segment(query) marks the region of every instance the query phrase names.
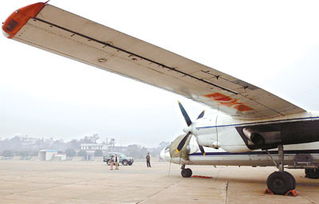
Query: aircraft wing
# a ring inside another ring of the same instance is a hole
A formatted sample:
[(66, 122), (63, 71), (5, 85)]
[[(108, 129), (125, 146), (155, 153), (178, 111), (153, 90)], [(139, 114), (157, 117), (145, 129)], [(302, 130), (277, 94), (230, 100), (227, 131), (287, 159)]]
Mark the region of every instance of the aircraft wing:
[(207, 105), (239, 119), (263, 119), (305, 112), (306, 111), (262, 89), (224, 73), (191, 60), (151, 44), (89, 20), (56, 7), (45, 3), (37, 3), (17, 10), (3, 23), (3, 30), (8, 37), (21, 42), (53, 52), (57, 54), (77, 60), (87, 64), (159, 87), (184, 96)]

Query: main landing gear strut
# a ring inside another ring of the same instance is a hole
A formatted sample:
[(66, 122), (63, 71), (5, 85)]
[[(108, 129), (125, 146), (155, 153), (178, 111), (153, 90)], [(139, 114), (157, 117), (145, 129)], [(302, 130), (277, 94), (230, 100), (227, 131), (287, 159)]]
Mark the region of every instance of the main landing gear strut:
[(184, 163), (181, 167), (181, 173), (182, 177), (183, 177), (187, 178), (192, 176), (192, 170), (189, 168), (185, 168), (185, 164)]
[(278, 148), (278, 153), (280, 162), (278, 163), (277, 163), (272, 159), (275, 163), (279, 171), (274, 172), (268, 176), (267, 181), (267, 186), (269, 191), (275, 194), (281, 195), (285, 195), (289, 193), (290, 192), (295, 192), (296, 182), (294, 177), (289, 173), (285, 171), (284, 170), (284, 152), (283, 145), (279, 145)]

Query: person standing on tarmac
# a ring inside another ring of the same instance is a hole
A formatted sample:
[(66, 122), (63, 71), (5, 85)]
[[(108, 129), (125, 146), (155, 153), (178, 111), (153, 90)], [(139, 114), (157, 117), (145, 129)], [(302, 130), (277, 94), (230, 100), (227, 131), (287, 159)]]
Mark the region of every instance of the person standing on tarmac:
[(146, 161), (147, 167), (151, 168), (150, 159), (150, 155), (148, 152), (146, 156)]
[(119, 158), (117, 154), (114, 155), (115, 166), (115, 170), (119, 170)]
[(110, 170), (113, 170), (113, 167), (115, 163), (115, 159), (113, 154), (110, 159), (110, 163), (109, 161), (110, 165)]

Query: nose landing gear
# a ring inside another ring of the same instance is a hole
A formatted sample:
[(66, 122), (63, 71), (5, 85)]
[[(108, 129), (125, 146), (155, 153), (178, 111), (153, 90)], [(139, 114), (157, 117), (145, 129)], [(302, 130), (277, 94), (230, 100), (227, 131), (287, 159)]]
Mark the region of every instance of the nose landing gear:
[(280, 161), (279, 165), (272, 159), (275, 163), (279, 171), (274, 172), (268, 176), (267, 180), (267, 184), (268, 190), (274, 194), (282, 195), (286, 195), (290, 193), (291, 192), (292, 196), (296, 194), (295, 190), (296, 184), (295, 178), (289, 173), (285, 171), (284, 170), (284, 154), (283, 145), (279, 145), (278, 148), (278, 153)]
[(182, 177), (187, 178), (192, 176), (192, 170), (189, 168), (185, 168), (185, 165), (182, 165), (181, 169), (181, 173)]

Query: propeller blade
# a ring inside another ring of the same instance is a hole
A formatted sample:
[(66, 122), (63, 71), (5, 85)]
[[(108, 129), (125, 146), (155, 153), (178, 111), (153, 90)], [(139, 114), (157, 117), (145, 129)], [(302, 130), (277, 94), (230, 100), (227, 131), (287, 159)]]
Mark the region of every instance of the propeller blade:
[(191, 133), (192, 132), (188, 132), (180, 142), (177, 147), (176, 151), (178, 152), (181, 151), (181, 150), (184, 146), (187, 140)]
[(205, 157), (206, 153), (202, 145), (198, 145), (200, 150), (203, 156), (204, 155)]
[(204, 116), (205, 112), (204, 109), (199, 115), (197, 118), (198, 119), (202, 118)]
[(178, 104), (182, 113), (183, 116), (188, 126), (189, 126), (193, 123), (192, 122), (186, 111), (183, 106), (179, 101)]
[(196, 137), (197, 143), (200, 150), (203, 156), (204, 155), (205, 157), (206, 153), (202, 145), (199, 144), (198, 137)]

